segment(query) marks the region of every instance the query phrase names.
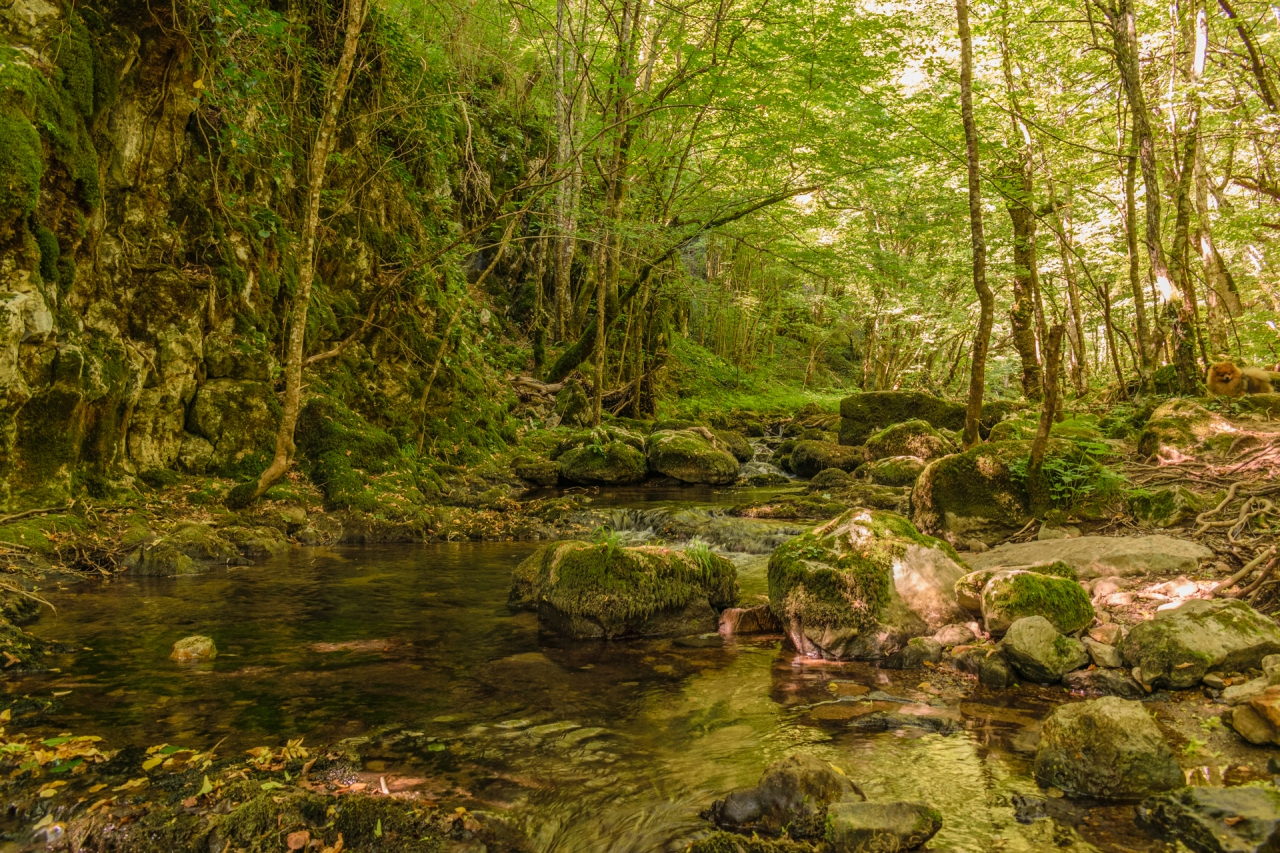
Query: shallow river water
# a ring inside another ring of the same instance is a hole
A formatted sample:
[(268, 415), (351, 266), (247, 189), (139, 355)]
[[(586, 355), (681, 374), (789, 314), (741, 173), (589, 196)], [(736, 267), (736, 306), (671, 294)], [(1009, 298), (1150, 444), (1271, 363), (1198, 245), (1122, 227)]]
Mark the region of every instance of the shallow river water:
[[(221, 754), (302, 737), (315, 746), (346, 741), (358, 749), (370, 778), (433, 801), (503, 816), (547, 853), (680, 850), (705, 826), (697, 813), (731, 788), (754, 784), (765, 765), (795, 749), (817, 754), (845, 770), (874, 799), (924, 799), (942, 811), (945, 823), (930, 849), (960, 851), (1089, 850), (1074, 832), (1105, 850), (1157, 849), (1131, 828), (1131, 808), (1088, 811), (1059, 799), (1048, 802), (1053, 819), (1022, 825), (1014, 819), (1014, 795), (1040, 795), (1031, 777), (1026, 734), (1051, 709), (1040, 693), (928, 697), (917, 690), (922, 673), (886, 673), (861, 664), (821, 665), (796, 659), (777, 637), (565, 644), (541, 638), (533, 614), (513, 614), (505, 607), (511, 571), (535, 543), (458, 543), (298, 550), (278, 560), (181, 579), (128, 578), (46, 592), (59, 611), (44, 616), (29, 630), (76, 648), (50, 663), (62, 671), (6, 683), (11, 700), (23, 695), (55, 701), (45, 720), (48, 730), (101, 735), (111, 748), (169, 743), (205, 749), (224, 739)], [(876, 706), (914, 710), (955, 720), (960, 730), (946, 735), (914, 730), (870, 733), (849, 727), (855, 708)], [(167, 659), (174, 640), (193, 634), (212, 635), (221, 653), (212, 663), (185, 667)], [(764, 559), (739, 557), (744, 599), (765, 592)]]

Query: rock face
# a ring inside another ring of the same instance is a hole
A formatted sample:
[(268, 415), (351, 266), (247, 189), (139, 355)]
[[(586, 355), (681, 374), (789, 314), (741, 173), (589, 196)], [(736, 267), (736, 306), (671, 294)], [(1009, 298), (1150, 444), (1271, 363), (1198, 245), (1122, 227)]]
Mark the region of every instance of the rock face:
[(771, 605), (796, 649), (805, 656), (835, 659), (884, 659), (898, 653), (910, 639), (957, 620), (960, 611), (954, 601), (953, 584), (964, 572), (954, 551), (940, 541), (921, 535), (907, 520), (892, 513), (873, 510), (850, 510), (807, 534), (796, 537), (776, 549), (769, 562), (769, 589)]
[(955, 449), (951, 442), (939, 434), (927, 421), (916, 419), (889, 426), (866, 439), (866, 454), (869, 461), (899, 456), (910, 456), (928, 460), (953, 453)]
[(1034, 775), (1041, 784), (1058, 788), (1070, 795), (1117, 800), (1131, 800), (1182, 787), (1185, 780), (1170, 747), (1141, 703), (1113, 697), (1098, 699), (1061, 706), (1044, 722), (1034, 762)]
[(1091, 536), (1001, 545), (981, 554), (974, 555), (967, 561), (976, 569), (1011, 568), (1033, 568), (1059, 561), (1073, 568), (1081, 580), (1112, 576), (1123, 577), (1148, 573), (1164, 575), (1195, 573), (1203, 562), (1212, 557), (1212, 551), (1199, 543), (1162, 535), (1117, 537)]
[(785, 833), (794, 840), (817, 839), (824, 835), (827, 809), (830, 804), (848, 798), (862, 798), (857, 788), (845, 775), (820, 759), (804, 755), (791, 755), (767, 767), (758, 786), (732, 792), (724, 799), (715, 802), (703, 816), (721, 828), (744, 832), (758, 832), (766, 836), (776, 837)]
[(212, 638), (201, 635), (194, 635), (175, 642), (170, 658), (179, 662), (197, 662), (211, 660), (217, 656), (216, 646)]
[(1235, 428), (1222, 417), (1193, 401), (1181, 398), (1173, 398), (1159, 406), (1148, 421), (1138, 441), (1138, 453), (1143, 456), (1155, 455), (1169, 461), (1176, 461), (1194, 454), (1203, 443), (1218, 435), (1235, 432)]
[(1127, 666), (1140, 668), (1140, 681), (1151, 687), (1189, 688), (1197, 684), (1210, 669), (1236, 671), (1258, 667), (1265, 656), (1280, 652), (1280, 629), (1274, 621), (1239, 601), (1218, 599), (1214, 600), (1191, 600), (1174, 609), (1157, 612), (1152, 619), (1134, 626), (1120, 643), (1119, 649)]
[(923, 845), (939, 831), (942, 825), (942, 815), (927, 804), (905, 802), (888, 804), (846, 801), (831, 804), (828, 811), (825, 849), (833, 853), (897, 853), (914, 849)]
[(734, 604), (737, 594), (736, 568), (730, 561), (709, 552), (697, 554), (650, 546), (631, 548), (563, 541), (543, 546), (516, 568), (508, 603), (514, 609), (536, 609), (542, 631), (575, 639), (611, 639), (636, 636), (674, 636), (716, 631), (717, 612)]
[(983, 443), (966, 452), (937, 459), (929, 464), (916, 482), (911, 498), (913, 522), (923, 531), (936, 534), (947, 531), (964, 538), (976, 538), (989, 543), (1016, 532), (1025, 526), (1030, 517), (1025, 490), (1012, 479), (1007, 465), (1030, 454), (1031, 442)]
[(1044, 684), (1057, 683), (1067, 673), (1087, 665), (1089, 658), (1084, 646), (1078, 641), (1060, 634), (1048, 620), (1040, 616), (1032, 616), (1018, 620), (1011, 625), (1000, 644), (1001, 651), (1016, 671), (1026, 679)]
[(1180, 843), (1195, 853), (1259, 853), (1280, 849), (1280, 792), (1273, 788), (1241, 786), (1237, 787), (1189, 787), (1148, 798), (1137, 809), (1137, 823), (1157, 836)]
[(858, 467), (865, 458), (859, 450), (823, 441), (799, 441), (790, 454), (790, 463), (793, 473), (801, 477), (812, 477), (824, 470), (834, 468), (849, 472)]
[(722, 485), (732, 483), (738, 476), (740, 467), (737, 459), (726, 450), (713, 445), (709, 430), (686, 429), (675, 431), (658, 431), (649, 436), (648, 453), (650, 467), (657, 472), (688, 483)]
[(584, 484), (628, 485), (641, 482), (647, 477), (648, 469), (645, 454), (622, 441), (611, 441), (606, 444), (589, 444), (569, 450), (557, 458), (558, 475), (569, 482)]
[(211, 455), (205, 467), (216, 468), (239, 461), (246, 453), (271, 448), (274, 444), (281, 410), (270, 385), (262, 381), (227, 379), (214, 379), (205, 383), (197, 392), (186, 422), (187, 432), (210, 443)]
[(1073, 633), (1089, 626), (1094, 618), (1094, 611), (1088, 595), (1080, 584), (1075, 580), (1024, 570), (1008, 570), (995, 573), (984, 585), (981, 595), (981, 608), (986, 629), (992, 636), (1002, 636), (1014, 622), (1028, 616), (1043, 616), (1060, 632), (1066, 634)]

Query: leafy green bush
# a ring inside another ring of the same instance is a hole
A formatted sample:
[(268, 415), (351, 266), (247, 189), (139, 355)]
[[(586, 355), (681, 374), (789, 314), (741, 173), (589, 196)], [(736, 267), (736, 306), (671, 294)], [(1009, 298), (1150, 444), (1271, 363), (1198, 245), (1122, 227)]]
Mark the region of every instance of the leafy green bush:
[[(1107, 465), (1104, 461), (1115, 454), (1112, 448), (1104, 442), (1079, 439), (1072, 441), (1072, 449), (1065, 454), (1045, 455), (1043, 469), (1051, 502), (1056, 508), (1071, 509), (1090, 499), (1104, 499), (1119, 494), (1129, 482), (1124, 476)], [(1011, 479), (1022, 488), (1027, 488), (1030, 457), (1016, 459), (1008, 465)]]

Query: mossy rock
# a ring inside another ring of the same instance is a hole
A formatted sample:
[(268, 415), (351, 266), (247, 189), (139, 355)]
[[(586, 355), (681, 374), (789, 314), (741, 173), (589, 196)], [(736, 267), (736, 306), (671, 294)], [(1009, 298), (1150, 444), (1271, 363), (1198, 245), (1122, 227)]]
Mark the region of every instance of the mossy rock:
[(850, 473), (838, 468), (827, 468), (814, 475), (806, 490), (810, 492), (819, 492), (850, 485), (854, 482)]
[(1038, 429), (1038, 425), (1035, 421), (1018, 418), (1004, 420), (994, 425), (988, 435), (988, 440), (992, 442), (1020, 440), (1033, 440)]
[(351, 466), (372, 473), (381, 473), (389, 469), (399, 455), (399, 445), (393, 436), (331, 397), (316, 397), (308, 401), (300, 413), (295, 438), (299, 451), (315, 461), (328, 453), (337, 453), (347, 457)]
[[(921, 530), (933, 533), (948, 531), (962, 538), (976, 538), (990, 543), (1017, 532), (1032, 519), (1025, 487), (1014, 481), (1008, 466), (1029, 456), (1032, 442), (1011, 441), (980, 444), (968, 451), (934, 460), (919, 476), (912, 493), (912, 519)], [(1061, 440), (1051, 440), (1046, 452), (1049, 456), (1068, 453), (1073, 445)]]
[(241, 562), (242, 557), (235, 545), (218, 530), (206, 524), (191, 523), (182, 525), (174, 530), (140, 546), (126, 561), (132, 573), (143, 576), (179, 576), (197, 573), (213, 565), (224, 565)]
[(205, 464), (220, 467), (240, 462), (248, 453), (271, 450), (276, 439), (281, 411), (272, 387), (265, 382), (233, 379), (213, 379), (205, 383), (197, 392), (186, 421), (186, 431), (207, 441), (212, 448), (212, 455)]
[(740, 468), (738, 460), (729, 452), (716, 446), (701, 432), (690, 429), (677, 431), (657, 431), (650, 436), (648, 444), (649, 465), (654, 471), (687, 483), (719, 485), (727, 485), (737, 479)]
[(778, 547), (771, 557), (768, 570), (770, 603), (796, 649), (806, 656), (833, 659), (886, 659), (900, 652), (910, 638), (927, 633), (931, 622), (945, 624), (959, 617), (953, 591), (954, 583), (965, 571), (954, 551), (945, 543), (919, 533), (907, 519), (890, 512), (860, 509), (849, 511), (827, 523)]
[(557, 462), (559, 474), (564, 480), (581, 484), (627, 485), (643, 482), (648, 472), (645, 455), (633, 447), (620, 441), (612, 441), (604, 445), (592, 444), (576, 448), (561, 455)]
[(1242, 412), (1258, 413), (1270, 418), (1280, 417), (1280, 393), (1269, 393), (1267, 394), (1250, 394), (1235, 400), (1234, 405)]
[(543, 458), (522, 457), (513, 461), (512, 466), (513, 473), (520, 479), (538, 486), (549, 487), (557, 485), (559, 481), (559, 467), (556, 462)]
[(786, 495), (771, 499), (736, 505), (730, 510), (730, 514), (737, 517), (748, 518), (782, 520), (824, 520), (833, 518), (848, 510), (849, 506), (843, 501), (808, 495)]
[(717, 446), (727, 451), (735, 457), (739, 463), (745, 463), (751, 461), (754, 457), (754, 450), (746, 438), (740, 433), (734, 431), (715, 428), (712, 432), (717, 440)]
[(876, 459), (866, 463), (856, 472), (874, 484), (889, 486), (909, 486), (914, 484), (927, 465), (925, 460), (915, 456), (894, 456)]
[(1089, 655), (1081, 642), (1061, 634), (1050, 621), (1038, 614), (1016, 620), (1009, 627), (999, 645), (1002, 654), (1023, 678), (1041, 684), (1053, 684), (1059, 682), (1065, 674), (1089, 664)]
[(982, 611), (986, 630), (994, 637), (1002, 636), (1016, 620), (1029, 616), (1043, 616), (1061, 633), (1070, 634), (1088, 627), (1094, 620), (1094, 611), (1088, 595), (1077, 580), (1017, 569), (994, 573), (982, 589)]
[(1161, 529), (1179, 525), (1193, 520), (1200, 513), (1217, 501), (1209, 502), (1180, 484), (1169, 488), (1137, 489), (1128, 496), (1128, 507), (1131, 514), (1144, 526)]
[(866, 455), (869, 460), (876, 460), (890, 457), (909, 456), (927, 460), (947, 455), (954, 452), (956, 448), (926, 421), (921, 419), (914, 419), (885, 428), (869, 437), (866, 442)]
[(1192, 400), (1176, 397), (1159, 406), (1152, 414), (1140, 436), (1137, 449), (1140, 456), (1147, 457), (1155, 455), (1167, 460), (1174, 461), (1190, 456), (1194, 456), (1202, 444), (1217, 435), (1234, 432), (1235, 428), (1221, 416)]
[(582, 385), (576, 381), (570, 379), (556, 396), (554, 410), (559, 419), (558, 423), (564, 426), (577, 427), (585, 427), (590, 425), (592, 420), (592, 403)]
[(828, 468), (836, 468), (848, 472), (855, 470), (865, 459), (861, 448), (852, 448), (824, 441), (801, 440), (795, 444), (789, 458), (791, 469), (797, 476), (809, 478)]
[(909, 515), (909, 496), (908, 489), (855, 481), (832, 487), (830, 493), (832, 498), (843, 502), (851, 507), (861, 507), (872, 509), (888, 510), (903, 515)]
[(716, 630), (717, 612), (736, 603), (737, 579), (735, 564), (709, 551), (694, 553), (651, 546), (629, 548), (566, 541), (543, 546), (515, 569), (509, 605), (516, 609), (537, 609), (541, 630), (575, 639), (609, 639), (644, 636), (677, 636)]
[[(963, 430), (966, 409), (963, 404), (946, 400), (921, 392), (883, 391), (855, 394), (840, 401), (841, 421), (839, 439), (841, 444), (853, 446), (862, 444), (875, 433), (892, 425), (916, 419), (923, 420), (937, 429)], [(1025, 402), (997, 400), (984, 403), (979, 426), (983, 435), (1006, 416), (1025, 407)]]
[(245, 337), (236, 337), (215, 333), (204, 337), (204, 363), (209, 379), (232, 379), (266, 381), (273, 380), (278, 369), (278, 365), (274, 356), (265, 346)]
[(1140, 681), (1147, 686), (1183, 689), (1195, 686), (1209, 670), (1243, 671), (1260, 666), (1263, 657), (1280, 652), (1280, 629), (1272, 619), (1258, 612), (1242, 601), (1220, 599), (1204, 600), (1195, 599), (1185, 602), (1177, 608), (1157, 612), (1151, 619), (1135, 625), (1118, 645), (1126, 666), (1140, 668)]
[(637, 450), (644, 452), (646, 448), (646, 442), (643, 436), (632, 430), (614, 425), (609, 425), (587, 430), (576, 430), (562, 436), (563, 430), (555, 431), (560, 437), (549, 453), (551, 460), (558, 460), (560, 456), (572, 450), (593, 444), (603, 445), (613, 441), (624, 443)]

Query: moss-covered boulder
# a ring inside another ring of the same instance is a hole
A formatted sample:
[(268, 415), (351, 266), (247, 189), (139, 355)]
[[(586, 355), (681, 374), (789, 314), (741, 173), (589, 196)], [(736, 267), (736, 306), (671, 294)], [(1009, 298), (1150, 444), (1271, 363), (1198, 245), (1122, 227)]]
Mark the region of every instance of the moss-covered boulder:
[[(917, 480), (912, 493), (912, 520), (923, 531), (935, 534), (945, 531), (965, 539), (976, 538), (990, 544), (1023, 528), (1031, 518), (1026, 490), (1011, 474), (1010, 465), (1028, 458), (1032, 442), (1011, 441), (981, 444), (965, 452), (937, 459), (928, 465)], [(1049, 455), (1066, 452), (1069, 448), (1062, 441), (1050, 441)]]
[(828, 442), (803, 440), (796, 443), (790, 454), (790, 468), (797, 476), (809, 478), (826, 469), (835, 468), (848, 472), (852, 471), (862, 464), (865, 458), (860, 448), (852, 448)]
[(133, 574), (145, 576), (178, 576), (196, 573), (212, 565), (226, 565), (240, 562), (242, 557), (237, 546), (217, 529), (207, 524), (191, 523), (182, 525), (167, 533), (144, 542), (124, 561)]
[[(582, 385), (574, 380), (569, 380), (555, 398), (554, 414), (555, 424), (570, 427), (586, 427), (590, 425), (592, 420), (592, 403)], [(554, 425), (548, 422), (548, 426)]]
[(1158, 407), (1147, 422), (1138, 441), (1138, 453), (1144, 457), (1157, 456), (1167, 461), (1176, 461), (1196, 456), (1203, 444), (1216, 436), (1226, 433), (1235, 433), (1236, 429), (1227, 420), (1194, 401), (1182, 398), (1173, 398)]
[(995, 573), (984, 585), (981, 596), (983, 620), (986, 630), (993, 636), (1002, 636), (1014, 622), (1028, 616), (1040, 616), (1046, 619), (1062, 634), (1071, 634), (1088, 627), (1094, 619), (1094, 611), (1088, 594), (1077, 580), (1024, 570), (1008, 570)]
[(824, 850), (830, 853), (891, 853), (913, 850), (922, 846), (940, 830), (943, 822), (941, 813), (925, 802), (874, 803), (846, 800), (831, 805), (828, 811)]
[[(964, 609), (980, 614), (983, 606), (983, 591), (990, 579), (998, 573), (1013, 567), (998, 566), (980, 568), (960, 578), (954, 586), (958, 604)], [(1075, 569), (1062, 561), (1035, 565), (1020, 565), (1015, 567), (1047, 575), (1078, 581), (1078, 575)], [(981, 555), (969, 555), (968, 563), (981, 566)]]
[[(924, 421), (936, 429), (962, 430), (965, 422), (965, 405), (920, 392), (883, 391), (859, 393), (843, 399), (840, 404), (841, 418), (839, 440), (841, 444), (852, 446), (861, 445), (874, 434), (890, 426), (917, 419)], [(1011, 413), (1025, 408), (1026, 404), (1020, 401), (995, 400), (983, 404), (979, 430), (984, 434), (993, 426)]]
[(732, 454), (715, 443), (714, 435), (705, 429), (692, 428), (678, 431), (657, 431), (650, 436), (648, 444), (648, 460), (651, 468), (659, 473), (687, 483), (721, 485), (730, 484), (737, 478), (740, 470), (739, 462)]
[(889, 512), (858, 509), (847, 512), (821, 526), (778, 547), (770, 559), (768, 571), (770, 602), (794, 647), (807, 657), (879, 660), (897, 655), (912, 637), (921, 636), (962, 616), (954, 599), (953, 584), (965, 572), (955, 552), (945, 543), (921, 534), (905, 518)]
[(709, 551), (689, 552), (651, 546), (624, 548), (608, 543), (561, 542), (544, 546), (516, 567), (508, 603), (513, 609), (536, 609), (542, 631), (575, 639), (612, 639), (628, 637), (676, 636), (717, 631), (717, 613), (736, 602), (738, 581), (733, 563)]
[(1019, 675), (1028, 680), (1043, 684), (1051, 684), (1059, 682), (1065, 674), (1089, 664), (1089, 655), (1081, 642), (1061, 634), (1048, 620), (1041, 616), (1030, 616), (1015, 621), (1009, 628), (999, 645), (1001, 652)]
[(591, 429), (567, 431), (563, 430), (554, 431), (558, 438), (549, 455), (552, 460), (558, 460), (560, 456), (574, 449), (593, 444), (601, 445), (616, 441), (623, 443), (644, 453), (646, 446), (645, 440), (640, 432), (617, 425), (612, 424)]
[(186, 431), (205, 440), (211, 445), (212, 455), (209, 464), (216, 468), (239, 462), (246, 454), (269, 449), (274, 446), (281, 410), (271, 386), (267, 382), (233, 379), (212, 379), (199, 388), (187, 417)]
[(620, 441), (611, 441), (603, 445), (591, 444), (576, 448), (560, 455), (557, 464), (560, 477), (570, 482), (584, 484), (628, 485), (642, 482), (648, 474), (647, 460), (642, 452)]
[(1141, 702), (1113, 697), (1103, 698), (1060, 706), (1044, 723), (1034, 762), (1034, 776), (1042, 785), (1055, 787), (1069, 795), (1115, 800), (1135, 800), (1156, 793), (1183, 787), (1185, 779), (1172, 750)]
[(174, 661), (187, 663), (194, 662), (204, 662), (214, 659), (218, 654), (215, 643), (211, 637), (200, 635), (194, 635), (180, 640), (174, 643), (170, 657)]
[(754, 457), (754, 450), (745, 436), (735, 431), (724, 429), (714, 429), (710, 432), (715, 436), (717, 446), (733, 455), (739, 463), (745, 463), (751, 461)]
[(756, 786), (731, 792), (724, 799), (715, 801), (702, 816), (723, 829), (775, 837), (782, 836), (795, 841), (822, 838), (825, 831), (827, 809), (833, 803), (849, 798), (860, 798), (857, 788), (846, 775), (821, 759), (803, 754), (792, 754), (768, 766)]
[(543, 487), (549, 487), (557, 485), (559, 481), (559, 467), (556, 462), (542, 457), (530, 457), (526, 456), (515, 459), (512, 463), (512, 470), (515, 476), (533, 485)]
[(1223, 599), (1205, 600), (1189, 600), (1176, 608), (1157, 612), (1152, 619), (1135, 625), (1118, 645), (1126, 666), (1140, 669), (1135, 675), (1146, 686), (1183, 689), (1195, 686), (1209, 670), (1242, 671), (1259, 667), (1264, 656), (1280, 653), (1280, 629), (1274, 621), (1240, 601)]
[(915, 419), (890, 426), (869, 437), (866, 442), (866, 455), (869, 460), (876, 460), (890, 457), (909, 456), (927, 460), (947, 455), (954, 452), (956, 448), (924, 419)]
[(913, 485), (928, 464), (924, 460), (915, 456), (891, 456), (870, 461), (859, 467), (857, 473), (874, 484), (899, 487)]
[(1136, 490), (1128, 496), (1128, 508), (1132, 515), (1145, 527), (1161, 529), (1178, 525), (1191, 521), (1201, 512), (1209, 507), (1209, 502), (1184, 486), (1176, 485), (1168, 488), (1146, 489)]

